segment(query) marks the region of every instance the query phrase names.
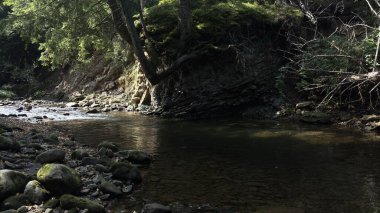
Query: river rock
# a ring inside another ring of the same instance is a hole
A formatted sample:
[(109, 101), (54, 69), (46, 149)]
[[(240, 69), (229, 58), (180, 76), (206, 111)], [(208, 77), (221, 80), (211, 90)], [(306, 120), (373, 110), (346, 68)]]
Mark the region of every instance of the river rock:
[(306, 101), (302, 102), (296, 104), (296, 109), (313, 109), (314, 107), (314, 103), (311, 101)]
[(19, 194), (9, 197), (2, 202), (1, 207), (2, 210), (17, 209), (21, 207), (22, 206), (30, 204), (27, 197), (23, 194)]
[(135, 164), (148, 164), (152, 161), (152, 157), (148, 154), (144, 152), (136, 150), (124, 150), (119, 152), (118, 151), (118, 155), (126, 156), (128, 161), (129, 161)]
[(105, 163), (103, 161), (97, 158), (93, 157), (84, 157), (82, 160), (82, 166), (89, 165), (93, 165)]
[(28, 181), (28, 177), (24, 174), (23, 173), (11, 170), (0, 170), (0, 201), (6, 198), (19, 192), (23, 192), (24, 188)]
[(122, 195), (122, 191), (115, 185), (112, 183), (107, 181), (103, 181), (100, 185), (99, 188), (103, 193), (112, 195), (113, 196), (118, 196)]
[(141, 174), (137, 168), (138, 167), (135, 167), (125, 163), (114, 163), (111, 168), (112, 176), (115, 179), (125, 181), (131, 181), (135, 183), (141, 183), (142, 179)]
[(91, 109), (86, 112), (88, 114), (94, 114), (99, 113), (101, 112), (97, 109)]
[(37, 180), (42, 183), (43, 186), (48, 190), (49, 190), (52, 195), (60, 195), (68, 193), (74, 193), (80, 189), (81, 184), (81, 180), (79, 176), (76, 171), (64, 165), (60, 164), (45, 164), (37, 173)]
[(165, 206), (161, 204), (155, 203), (150, 203), (152, 204), (148, 204), (144, 205), (142, 212), (145, 213), (171, 213), (170, 207), (169, 206)]
[(85, 157), (89, 157), (89, 155), (86, 150), (82, 149), (78, 149), (74, 151), (73, 151), (71, 155), (71, 158), (75, 160), (81, 160)]
[(28, 182), (25, 188), (24, 192), (25, 196), (27, 196), (29, 201), (36, 204), (40, 204), (44, 201), (48, 199), (50, 194), (47, 190), (43, 188), (39, 182), (35, 180), (31, 180), (33, 181)]
[(49, 137), (44, 137), (43, 139), (45, 143), (52, 144), (57, 144), (59, 143), (59, 139), (57, 135), (53, 134), (51, 135), (47, 136)]
[(20, 145), (19, 143), (8, 137), (0, 136), (0, 150), (6, 150), (19, 151), (21, 146)]
[(311, 112), (307, 111), (303, 112), (302, 111), (301, 117), (301, 121), (305, 122), (306, 123), (324, 124), (328, 124), (332, 122), (332, 116), (329, 114), (323, 112), (315, 111)]
[(53, 209), (59, 206), (60, 202), (60, 200), (58, 199), (52, 199), (48, 200), (48, 201), (44, 203), (43, 208), (45, 209), (49, 208)]
[(106, 212), (104, 207), (98, 203), (87, 199), (74, 196), (73, 195), (65, 194), (60, 197), (60, 206), (62, 209), (69, 210), (74, 208), (78, 208), (82, 210), (87, 209), (91, 213), (104, 213)]
[(65, 158), (65, 154), (66, 154), (63, 150), (57, 149), (54, 149), (43, 152), (36, 157), (35, 161), (41, 163), (41, 164), (52, 163), (61, 163), (63, 162)]
[(102, 147), (98, 152), (99, 156), (104, 157), (112, 158), (114, 155), (113, 151), (110, 149)]
[(79, 104), (76, 102), (68, 102), (70, 103), (66, 103), (66, 107), (79, 107)]
[(119, 150), (117, 145), (116, 145), (112, 142), (106, 141), (101, 142), (98, 146), (98, 150), (101, 150), (99, 149), (104, 148), (112, 150), (113, 152), (117, 152)]

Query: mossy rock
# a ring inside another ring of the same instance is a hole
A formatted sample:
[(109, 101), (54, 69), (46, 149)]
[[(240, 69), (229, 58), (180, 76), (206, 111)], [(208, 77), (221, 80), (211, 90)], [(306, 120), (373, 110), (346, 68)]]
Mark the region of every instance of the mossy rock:
[(106, 212), (104, 207), (98, 203), (87, 199), (74, 196), (73, 195), (65, 194), (60, 197), (60, 207), (63, 209), (68, 210), (72, 209), (77, 208), (84, 210), (84, 209), (88, 209), (89, 213), (104, 213)]
[(60, 204), (60, 200), (58, 199), (52, 199), (48, 200), (48, 201), (44, 203), (43, 208), (45, 209), (49, 208), (53, 209), (58, 207)]
[(44, 201), (48, 199), (50, 195), (50, 192), (43, 188), (39, 182), (35, 180), (31, 180), (33, 181), (29, 181), (25, 188), (24, 192), (25, 196), (27, 196), (29, 201), (36, 204), (40, 204)]
[(37, 180), (42, 183), (43, 186), (48, 190), (49, 190), (52, 195), (56, 195), (58, 196), (64, 194), (75, 193), (80, 189), (81, 185), (81, 180), (79, 176), (76, 171), (64, 165), (60, 164), (45, 164), (37, 173)]
[(25, 186), (29, 180), (29, 178), (24, 174), (20, 172), (11, 170), (0, 170), (0, 201), (1, 201), (10, 196), (24, 191)]
[(85, 157), (89, 157), (89, 155), (87, 151), (83, 149), (76, 149), (78, 150), (73, 151), (71, 155), (71, 158), (74, 160), (81, 160)]

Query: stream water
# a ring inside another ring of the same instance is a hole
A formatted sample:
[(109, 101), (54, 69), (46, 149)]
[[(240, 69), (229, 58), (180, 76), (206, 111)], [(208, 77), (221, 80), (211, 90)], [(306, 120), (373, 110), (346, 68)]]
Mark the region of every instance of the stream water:
[(194, 121), (172, 120), (123, 113), (125, 114), (112, 114), (112, 119), (67, 121), (59, 124), (71, 130), (79, 142), (94, 146), (104, 140), (114, 141), (123, 148), (143, 150), (155, 156), (155, 160), (145, 174), (141, 193), (144, 198), (165, 204), (177, 201), (196, 204), (205, 203), (242, 212), (354, 212), (379, 212), (380, 200), (380, 138), (375, 135), (364, 135), (349, 129), (277, 122), (220, 120), (214, 121)]

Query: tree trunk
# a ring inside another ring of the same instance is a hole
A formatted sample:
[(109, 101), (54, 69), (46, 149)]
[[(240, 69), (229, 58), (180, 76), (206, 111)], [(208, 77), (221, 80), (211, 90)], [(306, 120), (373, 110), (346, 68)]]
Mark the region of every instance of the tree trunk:
[(191, 0), (179, 0), (179, 19), (180, 31), (180, 35), (181, 47), (184, 48), (185, 46), (186, 41), (191, 34), (192, 29), (192, 25), (191, 6)]

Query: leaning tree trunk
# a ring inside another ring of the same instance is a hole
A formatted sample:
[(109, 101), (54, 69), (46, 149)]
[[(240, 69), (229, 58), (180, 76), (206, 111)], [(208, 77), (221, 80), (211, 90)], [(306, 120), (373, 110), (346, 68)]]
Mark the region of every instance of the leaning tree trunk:
[(152, 63), (145, 54), (145, 52), (140, 40), (139, 34), (137, 32), (136, 27), (133, 20), (133, 15), (130, 9), (133, 3), (131, 0), (108, 0), (108, 4), (112, 12), (113, 17), (115, 26), (117, 30), (120, 35), (132, 48), (135, 56), (141, 65), (141, 69), (145, 76), (152, 85), (159, 83), (163, 79), (170, 75), (180, 67), (183, 63), (191, 59), (198, 57), (198, 54), (195, 52), (187, 55), (183, 55), (178, 58), (169, 67), (164, 70), (158, 71), (158, 67), (156, 63)]

